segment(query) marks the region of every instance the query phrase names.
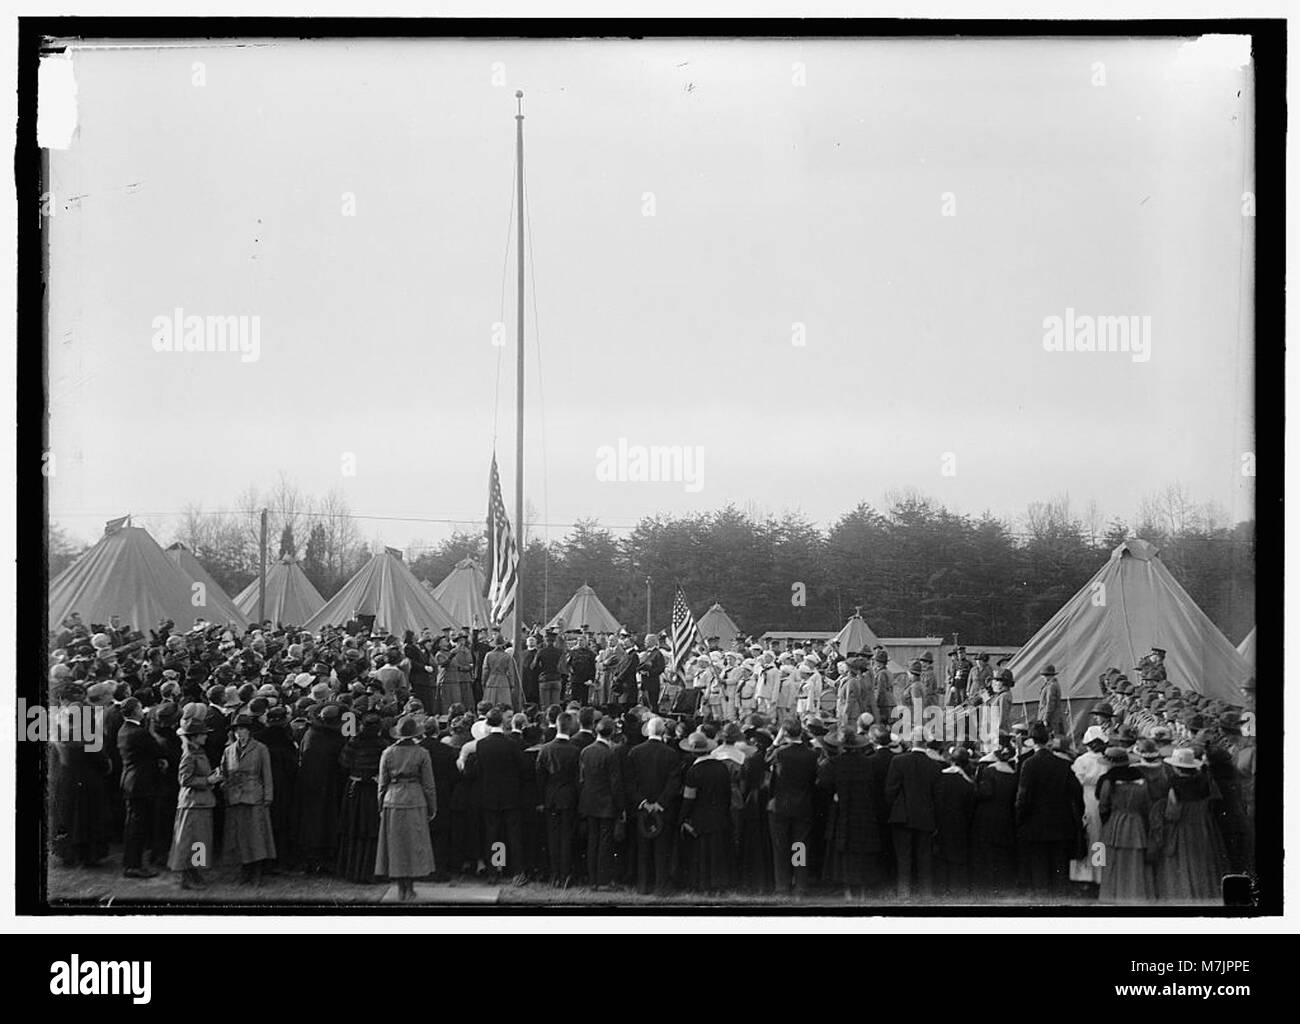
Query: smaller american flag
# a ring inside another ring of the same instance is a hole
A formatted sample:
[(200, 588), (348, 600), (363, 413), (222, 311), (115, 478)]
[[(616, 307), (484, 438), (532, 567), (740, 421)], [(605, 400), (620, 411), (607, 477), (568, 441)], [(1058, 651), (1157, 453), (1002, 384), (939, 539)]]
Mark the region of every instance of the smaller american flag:
[(491, 621), (496, 624), (502, 624), (514, 609), (517, 579), (518, 553), (502, 496), (495, 453), (492, 458), (490, 480), (490, 491), (487, 527), (491, 571), (488, 597)]
[(682, 587), (677, 588), (672, 610), (671, 623), (672, 645), (670, 669), (677, 674), (693, 644), (700, 642), (700, 638), (697, 625), (686, 601)]

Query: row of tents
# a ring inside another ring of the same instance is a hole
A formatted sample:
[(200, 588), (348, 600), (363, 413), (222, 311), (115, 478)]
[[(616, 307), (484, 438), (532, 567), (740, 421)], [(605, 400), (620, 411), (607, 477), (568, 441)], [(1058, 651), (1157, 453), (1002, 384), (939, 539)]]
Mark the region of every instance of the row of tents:
[[(1111, 667), (1128, 673), (1153, 646), (1165, 649), (1168, 677), (1207, 697), (1236, 705), (1244, 703), (1243, 685), (1255, 672), (1255, 629), (1235, 648), (1192, 600), (1160, 559), (1157, 547), (1140, 539), (1121, 543), (1097, 573), (1007, 663), (1016, 680), (1012, 700), (1021, 705), (1036, 704), (1042, 687), (1042, 670), (1055, 665), (1072, 718), (1082, 719), (1101, 692), (1100, 676)], [(178, 542), (164, 551), (144, 529), (130, 526), (129, 519), (110, 522), (102, 539), (49, 584), (48, 621), (52, 632), (74, 610), (88, 623), (107, 622), (113, 615), (141, 630), (169, 617), (183, 628), (196, 618), (243, 627), (260, 616), (258, 580), (230, 599), (185, 545)], [(386, 548), (372, 557), (328, 602), (320, 596), (295, 559), (283, 557), (267, 569), (265, 619), (313, 630), (347, 622), (357, 614), (374, 616), (375, 627), (399, 635), (407, 630), (458, 628), (484, 629), (490, 625), (485, 573), (472, 558), (463, 559), (437, 587), (418, 581), (396, 549)], [(547, 625), (610, 634), (623, 627), (590, 586), (584, 584)], [(697, 620), (701, 635), (729, 645), (742, 632), (722, 606), (716, 603)], [(866, 651), (882, 642), (856, 611), (836, 637), (841, 651)], [(891, 660), (890, 671), (905, 672), (903, 665)]]

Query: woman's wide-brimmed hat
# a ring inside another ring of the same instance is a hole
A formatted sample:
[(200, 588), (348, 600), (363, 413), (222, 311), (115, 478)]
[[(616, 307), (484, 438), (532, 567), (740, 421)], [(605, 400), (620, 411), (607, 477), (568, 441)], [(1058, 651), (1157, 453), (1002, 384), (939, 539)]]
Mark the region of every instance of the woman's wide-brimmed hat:
[(417, 739), (424, 735), (424, 721), (422, 716), (408, 714), (401, 717), (390, 731), (390, 735), (394, 740)]
[(1104, 757), (1107, 762), (1116, 765), (1128, 765), (1130, 762), (1128, 748), (1119, 746), (1113, 746), (1106, 749)]
[(210, 711), (210, 705), (196, 702), (192, 702), (185, 705), (182, 711), (180, 725), (176, 728), (177, 735), (196, 735), (209, 733), (211, 729), (206, 720)]
[(1194, 749), (1190, 747), (1178, 747), (1170, 755), (1164, 758), (1165, 762), (1176, 768), (1189, 769), (1193, 770), (1201, 768), (1205, 764), (1203, 760), (1197, 757)]
[(679, 748), (685, 752), (699, 755), (711, 752), (717, 745), (716, 741), (711, 739), (706, 734), (697, 731), (692, 733), (678, 744)]

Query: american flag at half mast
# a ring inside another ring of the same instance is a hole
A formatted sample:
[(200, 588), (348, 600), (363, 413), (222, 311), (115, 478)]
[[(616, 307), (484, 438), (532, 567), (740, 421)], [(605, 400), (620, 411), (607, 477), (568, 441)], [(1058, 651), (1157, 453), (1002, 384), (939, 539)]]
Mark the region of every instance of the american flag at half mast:
[(487, 531), (491, 569), (488, 596), (491, 621), (495, 624), (502, 624), (514, 609), (516, 595), (518, 552), (502, 496), (496, 459), (494, 452), (491, 467)]
[(701, 641), (697, 625), (686, 601), (682, 588), (678, 585), (672, 609), (671, 624), (671, 638), (672, 646), (670, 667), (674, 672), (678, 672), (692, 645)]

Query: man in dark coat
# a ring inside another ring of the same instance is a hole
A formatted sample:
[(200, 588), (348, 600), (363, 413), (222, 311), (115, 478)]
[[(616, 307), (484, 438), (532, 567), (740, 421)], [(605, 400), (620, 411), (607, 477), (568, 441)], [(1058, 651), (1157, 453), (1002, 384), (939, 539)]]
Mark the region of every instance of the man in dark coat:
[[(662, 895), (668, 891), (672, 836), (675, 830), (675, 818), (682, 785), (682, 759), (678, 751), (668, 746), (666, 741), (668, 722), (653, 716), (644, 725), (646, 741), (636, 745), (628, 753), (630, 801), (636, 811), (637, 837), (637, 889), (642, 894), (650, 894), (652, 875), (655, 891)], [(659, 833), (649, 838), (644, 834), (652, 824), (659, 826)]]
[(122, 761), (117, 738), (124, 720), (121, 709), (122, 702), (129, 696), (128, 684), (118, 683), (114, 690), (113, 701), (106, 706), (103, 719), (104, 745), (110, 764), (110, 773), (106, 786), (108, 793), (110, 821), (109, 826), (109, 840), (114, 841), (121, 839), (125, 817), (125, 811), (121, 788)]
[(971, 831), (975, 805), (975, 786), (970, 751), (961, 746), (953, 748), (949, 756), (950, 765), (940, 774), (936, 798), (937, 835), (936, 840), (936, 863), (939, 889), (945, 897), (965, 898), (970, 892)]
[(596, 890), (611, 883), (613, 868), (614, 826), (623, 811), (624, 792), (620, 758), (615, 754), (612, 743), (615, 728), (614, 719), (604, 718), (596, 725), (596, 740), (581, 751), (579, 765), (579, 793), (578, 812), (587, 822), (587, 860), (591, 886)]
[(595, 678), (597, 669), (595, 652), (591, 650), (587, 636), (583, 635), (569, 655), (571, 698), (586, 704), (589, 698), (589, 686)]
[(640, 689), (644, 695), (646, 706), (653, 711), (657, 711), (659, 704), (662, 675), (665, 669), (665, 658), (655, 635), (647, 634), (645, 638), (645, 650), (639, 658)]
[(549, 866), (553, 882), (565, 886), (573, 873), (573, 849), (578, 799), (578, 780), (580, 751), (571, 739), (577, 727), (576, 716), (565, 711), (558, 717), (556, 737), (541, 747), (535, 767), (545, 823)]
[(892, 882), (896, 875), (896, 863), (889, 820), (891, 810), (889, 802), (886, 798), (886, 787), (890, 766), (895, 755), (891, 745), (891, 732), (888, 726), (878, 723), (869, 728), (868, 735), (874, 751), (869, 754), (872, 761), (873, 806), (876, 816), (881, 847), (880, 864), (887, 884)]
[(429, 730), (419, 743), (430, 755), (439, 812), (429, 824), (434, 857), (435, 870), (432, 878), (436, 883), (450, 880), (449, 870), (452, 862), (450, 840), (453, 793), (460, 780), (460, 773), (457, 766), (458, 749), (440, 739), (434, 730)]
[(137, 698), (130, 697), (121, 704), (123, 720), (117, 736), (117, 746), (122, 764), (121, 787), (125, 809), (123, 867), (123, 876), (133, 878), (153, 878), (159, 873), (143, 865), (143, 855), (150, 838), (155, 815), (155, 802), (158, 795), (161, 769), (166, 763), (163, 749), (144, 723), (144, 712)]
[(941, 764), (927, 752), (925, 729), (918, 727), (913, 730), (911, 749), (894, 757), (890, 763), (885, 794), (890, 810), (889, 821), (893, 838), (897, 873), (897, 890), (900, 897), (908, 898), (915, 892), (924, 897), (932, 892), (932, 845), (936, 828), (936, 800)]
[(1071, 760), (1049, 749), (1050, 735), (1048, 725), (1042, 721), (1033, 723), (1029, 739), (1036, 750), (1022, 764), (1016, 799), (1016, 823), (1021, 856), (1026, 866), (1027, 881), (1035, 898), (1063, 895), (1068, 882), (1069, 862), (1074, 853), (1084, 812), (1082, 787), (1072, 769)]
[(622, 653), (614, 663), (610, 698), (610, 702), (625, 708), (637, 704), (638, 694), (638, 671), (640, 664), (640, 657), (635, 641), (629, 638), (625, 641)]
[(522, 832), (522, 787), (530, 769), (521, 744), (510, 739), (504, 732), (504, 714), (495, 707), (487, 715), (488, 734), (475, 745), (475, 760), (468, 762), (465, 774), (468, 780), (479, 780), (484, 829), (484, 842), (489, 866), (499, 875), (507, 872), (519, 879), (527, 869)]
[(775, 743), (768, 753), (768, 761), (772, 772), (769, 823), (773, 852), (776, 895), (789, 895), (792, 880), (797, 893), (805, 893), (808, 882), (808, 842), (813, 816), (813, 795), (817, 780), (818, 754), (804, 740), (802, 725), (798, 718), (791, 716), (785, 720)]

